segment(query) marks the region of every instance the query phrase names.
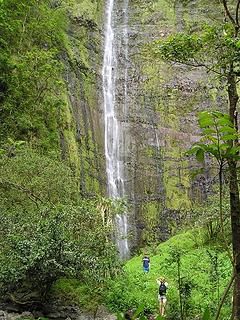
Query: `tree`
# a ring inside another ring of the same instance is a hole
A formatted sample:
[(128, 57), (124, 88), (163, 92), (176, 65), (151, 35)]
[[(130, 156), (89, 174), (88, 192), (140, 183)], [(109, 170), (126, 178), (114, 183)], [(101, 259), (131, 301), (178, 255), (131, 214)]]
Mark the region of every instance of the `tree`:
[(66, 32), (68, 23), (67, 8), (67, 1), (65, 6), (53, 6), (53, 1), (45, 0), (34, 1), (34, 0), (11, 0), (7, 1), (0, 1), (0, 23), (1, 27), (0, 42), (0, 105), (2, 118), (3, 120), (0, 129), (0, 138), (2, 143), (9, 137), (17, 139), (26, 140), (35, 146), (50, 150), (58, 148), (57, 124), (59, 111), (64, 104), (62, 96), (63, 85), (62, 74), (64, 68), (61, 57), (66, 50), (67, 42), (67, 37)]
[[(239, 97), (237, 91), (237, 85), (240, 74), (240, 46), (239, 31), (240, 27), (239, 20), (239, 16), (240, 0), (236, 1), (236, 5), (230, 7), (227, 0), (221, 0), (221, 4), (224, 11), (224, 22), (215, 21), (212, 25), (206, 23), (203, 27), (203, 31), (185, 34), (181, 33), (171, 36), (164, 41), (156, 41), (154, 47), (155, 55), (167, 61), (177, 62), (196, 67), (203, 67), (209, 72), (215, 73), (226, 85), (226, 89), (228, 97), (228, 107), (230, 120), (234, 128), (238, 131), (238, 120), (237, 105)], [(233, 307), (233, 320), (240, 319), (240, 207), (239, 190), (237, 178), (237, 163), (238, 159), (231, 157), (227, 159), (229, 174), (230, 213), (231, 217), (232, 241), (235, 283), (234, 284)], [(238, 137), (231, 139), (227, 142), (231, 148), (238, 147)]]
[(26, 147), (20, 149), (21, 141), (11, 144), (0, 157), (0, 245), (1, 249), (0, 258), (0, 292), (2, 297), (9, 295), (13, 301), (19, 304), (30, 304), (34, 301), (42, 302), (47, 296), (51, 285), (60, 277), (74, 277), (91, 288), (91, 292), (96, 292), (99, 296), (104, 289), (105, 281), (121, 271), (121, 265), (118, 259), (116, 247), (110, 240), (113, 232), (111, 225), (104, 224), (100, 210), (107, 202), (109, 219), (115, 215), (118, 208), (105, 199), (100, 198), (84, 199), (79, 196), (77, 179), (69, 167), (59, 161), (46, 156), (41, 156)]
[(239, 156), (238, 154), (240, 150), (240, 146), (233, 146), (230, 142), (235, 141), (238, 137), (238, 133), (231, 120), (230, 119), (229, 115), (216, 111), (208, 112), (206, 111), (199, 113), (199, 124), (202, 131), (202, 137), (200, 142), (195, 143), (191, 149), (185, 153), (188, 155), (195, 154), (198, 161), (203, 161), (205, 154), (208, 154), (215, 158), (218, 164), (219, 186), (219, 207), (220, 219), (221, 233), (225, 242), (227, 251), (228, 249), (228, 244), (226, 243), (224, 226), (223, 207), (223, 171), (229, 160), (232, 159), (239, 160)]
[(195, 154), (198, 161), (203, 161), (205, 154), (209, 154), (215, 158), (218, 164), (219, 172), (219, 208), (221, 232), (222, 238), (225, 245), (225, 248), (233, 265), (233, 275), (224, 293), (219, 305), (216, 315), (216, 320), (219, 318), (221, 308), (235, 276), (235, 265), (228, 247), (228, 243), (225, 233), (223, 211), (223, 173), (224, 167), (228, 164), (229, 160), (234, 160), (236, 161), (240, 159), (239, 153), (240, 149), (240, 146), (234, 146), (229, 142), (237, 139), (238, 133), (231, 120), (229, 115), (217, 111), (209, 112), (205, 111), (200, 113), (199, 118), (199, 123), (202, 130), (202, 134), (203, 136), (200, 142), (195, 143), (191, 149), (186, 154), (190, 155)]

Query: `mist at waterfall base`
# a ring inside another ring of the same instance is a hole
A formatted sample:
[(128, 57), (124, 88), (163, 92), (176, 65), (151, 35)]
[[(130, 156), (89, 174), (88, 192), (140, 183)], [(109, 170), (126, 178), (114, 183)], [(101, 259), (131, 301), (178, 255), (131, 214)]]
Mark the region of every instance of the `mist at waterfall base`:
[[(108, 193), (109, 197), (116, 199), (120, 199), (125, 196), (124, 179), (124, 166), (123, 161), (121, 158), (121, 149), (123, 148), (124, 140), (121, 124), (117, 117), (116, 106), (116, 91), (115, 82), (117, 74), (116, 42), (113, 24), (114, 0), (108, 0), (106, 4), (105, 42), (104, 45), (104, 58), (102, 71), (103, 85), (104, 109), (105, 133), (104, 138), (105, 144), (106, 169), (107, 173)], [(128, 236), (128, 228), (127, 213), (117, 214), (115, 218), (116, 234), (116, 242), (119, 252), (120, 259), (127, 259), (129, 256), (129, 248), (127, 236)], [(127, 76), (127, 68), (125, 73), (126, 73), (124, 88), (125, 86), (125, 100), (126, 102), (127, 88), (126, 80)], [(125, 55), (127, 54), (127, 50), (125, 47)], [(128, 41), (124, 42), (127, 46)], [(126, 0), (126, 6), (128, 3)], [(126, 15), (126, 10), (124, 10)]]

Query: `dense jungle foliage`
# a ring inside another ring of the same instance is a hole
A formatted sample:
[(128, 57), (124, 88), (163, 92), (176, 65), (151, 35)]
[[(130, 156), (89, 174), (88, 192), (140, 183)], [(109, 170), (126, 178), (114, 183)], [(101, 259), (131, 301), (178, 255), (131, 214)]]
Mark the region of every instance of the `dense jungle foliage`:
[[(87, 28), (93, 28), (96, 24), (93, 12), (101, 1), (47, 0), (0, 0), (0, 109), (1, 115), (0, 136), (0, 293), (3, 299), (19, 304), (44, 301), (48, 299), (61, 299), (62, 303), (74, 304), (93, 310), (100, 304), (106, 304), (111, 312), (116, 313), (143, 306), (142, 317), (158, 314), (157, 286), (156, 279), (163, 274), (169, 283), (168, 300), (166, 319), (178, 320), (195, 319), (212, 319), (218, 310), (219, 304), (232, 275), (232, 266), (228, 254), (231, 248), (231, 230), (229, 194), (225, 184), (221, 192), (221, 222), (219, 216), (219, 186), (213, 186), (212, 195), (204, 204), (195, 204), (189, 211), (181, 213), (184, 221), (179, 234), (162, 244), (152, 241), (146, 249), (151, 259), (151, 271), (145, 275), (142, 270), (142, 250), (124, 265), (119, 259), (116, 247), (111, 240), (114, 228), (111, 222), (115, 214), (123, 210), (122, 206), (102, 197), (103, 191), (91, 197), (85, 197), (80, 193), (79, 179), (68, 160), (61, 157), (60, 130), (66, 100), (63, 93), (66, 88), (64, 76), (64, 59), (68, 58), (83, 74), (89, 71), (85, 62), (72, 58), (69, 24), (74, 11), (81, 3), (82, 13), (78, 21)], [(233, 36), (234, 28), (227, 23), (221, 28), (205, 26), (204, 43), (195, 35), (179, 35), (164, 42), (156, 42), (154, 55), (169, 61), (175, 57), (178, 62), (184, 63), (202, 50), (206, 53), (207, 41), (211, 41), (211, 50), (217, 57), (220, 44), (214, 40), (224, 40), (225, 49), (222, 62), (217, 63), (217, 68), (224, 69), (223, 63), (232, 57), (235, 66), (234, 73), (239, 72), (239, 38)], [(226, 293), (219, 319), (230, 319), (233, 291), (231, 287)], [(237, 137), (233, 135), (223, 147), (224, 153)], [(207, 148), (203, 147), (197, 157), (201, 160)], [(224, 178), (228, 181), (229, 177), (226, 169)], [(236, 156), (239, 150), (235, 148), (232, 155)], [(212, 130), (209, 135), (215, 143)], [(219, 38), (218, 32), (227, 34)]]
[(34, 147), (41, 147), (49, 150), (56, 147), (58, 143), (57, 130), (57, 114), (62, 102), (60, 94), (63, 83), (61, 79), (61, 71), (63, 67), (59, 57), (63, 52), (66, 42), (66, 38), (67, 18), (63, 8), (56, 2), (44, 1), (2, 1), (0, 10), (1, 30), (0, 68), (1, 72), (0, 84), (1, 90), (1, 104), (2, 118), (4, 121), (1, 126), (1, 138), (2, 144), (7, 138), (22, 139), (26, 140)]
[[(80, 196), (78, 179), (66, 160), (61, 160), (59, 129), (65, 101), (62, 92), (64, 88), (64, 57), (69, 55), (70, 40), (67, 35), (73, 8), (77, 9), (77, 1), (27, 0), (0, 1), (0, 94), (1, 114), (0, 137), (1, 144), (0, 173), (0, 217), (1, 221), (0, 232), (0, 295), (17, 303), (36, 301), (44, 301), (49, 295), (53, 283), (63, 276), (79, 280), (91, 294), (87, 302), (96, 304), (107, 279), (120, 271), (116, 248), (110, 240), (112, 233), (112, 224), (107, 224), (103, 214), (108, 215), (107, 220), (111, 220), (116, 210), (111, 202), (97, 195), (91, 199)], [(86, 20), (87, 16), (88, 3), (82, 5)]]

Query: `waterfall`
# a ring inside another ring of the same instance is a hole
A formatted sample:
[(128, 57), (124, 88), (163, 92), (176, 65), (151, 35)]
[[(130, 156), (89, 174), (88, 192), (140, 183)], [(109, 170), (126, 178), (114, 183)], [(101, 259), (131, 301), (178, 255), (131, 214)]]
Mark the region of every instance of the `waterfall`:
[(125, 0), (124, 3), (124, 22), (123, 35), (124, 53), (125, 63), (124, 82), (124, 114), (127, 115), (128, 111), (128, 69), (129, 54), (128, 51), (128, 41), (129, 43), (128, 36), (128, 8), (129, 0)]
[[(105, 149), (106, 165), (108, 188), (108, 196), (115, 199), (119, 199), (125, 196), (124, 175), (124, 161), (123, 157), (124, 145), (124, 138), (122, 125), (118, 118), (116, 103), (116, 89), (117, 67), (116, 44), (116, 38), (113, 15), (114, 11), (114, 0), (107, 0), (106, 7), (105, 41), (104, 50), (104, 57), (102, 73), (103, 81), (104, 112), (105, 128)], [(115, 219), (116, 231), (116, 241), (121, 259), (126, 259), (129, 255), (129, 249), (127, 236), (128, 234), (127, 212), (123, 214), (117, 214)], [(126, 59), (128, 55), (127, 43), (128, 45), (127, 34), (127, 10), (128, 0), (125, 0), (124, 19), (126, 25), (123, 33), (125, 46), (124, 53)], [(125, 68), (124, 91), (125, 98), (124, 109), (124, 113), (127, 105), (127, 67)]]

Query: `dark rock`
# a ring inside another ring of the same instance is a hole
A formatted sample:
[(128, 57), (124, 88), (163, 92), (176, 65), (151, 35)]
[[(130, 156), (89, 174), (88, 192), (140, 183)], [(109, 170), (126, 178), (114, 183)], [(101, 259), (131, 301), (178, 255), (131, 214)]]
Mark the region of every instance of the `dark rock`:
[(34, 318), (33, 314), (32, 313), (28, 311), (24, 311), (20, 316), (20, 318)]
[(108, 310), (107, 310), (105, 306), (99, 306), (96, 313), (95, 320), (115, 320), (117, 319), (114, 315), (110, 314)]
[(34, 310), (33, 309), (32, 313), (35, 319), (39, 319), (38, 318), (44, 317), (44, 316), (43, 312)]
[(4, 311), (0, 310), (0, 320), (8, 320), (6, 313)]

